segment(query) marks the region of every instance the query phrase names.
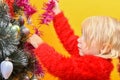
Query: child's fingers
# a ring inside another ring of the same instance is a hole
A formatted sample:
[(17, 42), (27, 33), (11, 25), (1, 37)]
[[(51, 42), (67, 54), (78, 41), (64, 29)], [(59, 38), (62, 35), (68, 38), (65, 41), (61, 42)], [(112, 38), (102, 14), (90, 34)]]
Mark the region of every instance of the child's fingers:
[(28, 41), (26, 42), (31, 43), (32, 40), (31, 37), (26, 40)]
[(27, 40), (28, 43), (31, 43), (35, 34), (34, 34), (30, 36)]

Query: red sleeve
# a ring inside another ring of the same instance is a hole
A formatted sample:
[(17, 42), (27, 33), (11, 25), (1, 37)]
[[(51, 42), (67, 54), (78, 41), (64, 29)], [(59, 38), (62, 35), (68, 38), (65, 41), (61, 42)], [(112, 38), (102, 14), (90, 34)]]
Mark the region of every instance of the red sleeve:
[(42, 44), (36, 49), (35, 50), (35, 54), (39, 62), (41, 62), (44, 66), (45, 67), (46, 67), (49, 72), (58, 77), (62, 79), (60, 80), (109, 80), (110, 73), (112, 69), (112, 67), (113, 67), (109, 61), (99, 58), (97, 58), (93, 56), (87, 56), (81, 57), (77, 58), (79, 57), (74, 57), (66, 58), (61, 55), (58, 53), (51, 47), (44, 43)]
[(78, 36), (75, 35), (72, 29), (71, 29), (67, 19), (66, 18), (63, 13), (62, 11), (60, 14), (59, 12), (59, 14), (55, 16), (53, 21), (55, 30), (58, 36), (64, 47), (71, 55), (75, 55), (79, 56), (79, 54), (77, 53), (79, 53), (77, 45), (79, 43), (77, 42)]

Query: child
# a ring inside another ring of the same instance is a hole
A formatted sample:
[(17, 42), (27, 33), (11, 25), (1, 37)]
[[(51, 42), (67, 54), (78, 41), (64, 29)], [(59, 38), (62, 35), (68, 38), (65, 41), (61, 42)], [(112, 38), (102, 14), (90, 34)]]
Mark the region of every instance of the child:
[(111, 58), (116, 58), (120, 57), (120, 51), (119, 53), (120, 47), (120, 29), (119, 22), (116, 20), (110, 17), (102, 16), (96, 16), (90, 17), (83, 21), (82, 26), (82, 35), (80, 38), (74, 34), (73, 30), (71, 29), (67, 19), (66, 18), (61, 10), (59, 9), (58, 4), (56, 1), (56, 5), (54, 9), (55, 14), (56, 14), (53, 21), (54, 25), (54, 27), (58, 36), (66, 50), (70, 53), (71, 57), (68, 58), (64, 57), (57, 52), (50, 46), (43, 41), (39, 36), (35, 35), (35, 34), (28, 39), (28, 43), (29, 42), (37, 49), (33, 50), (35, 51), (34, 55), (35, 54), (39, 62), (40, 62), (47, 68), (49, 72), (56, 76), (60, 78), (60, 80), (110, 80), (110, 74), (113, 69), (113, 65), (111, 62)]

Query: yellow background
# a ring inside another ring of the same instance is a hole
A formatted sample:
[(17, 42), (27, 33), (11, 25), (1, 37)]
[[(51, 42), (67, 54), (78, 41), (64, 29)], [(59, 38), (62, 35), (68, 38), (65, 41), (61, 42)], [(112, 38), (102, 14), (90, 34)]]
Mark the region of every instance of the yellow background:
[[(120, 18), (120, 0), (59, 0), (59, 3), (61, 8), (64, 12), (67, 18), (68, 18), (72, 28), (74, 29), (76, 35), (81, 35), (80, 28), (81, 30), (80, 25), (83, 20), (84, 19), (89, 16), (98, 15), (105, 15), (114, 17), (118, 19)], [(49, 26), (43, 25), (41, 25), (40, 30), (41, 31), (43, 31), (43, 35), (42, 37), (45, 42), (52, 46), (59, 52), (66, 56), (70, 56), (68, 54), (62, 46), (59, 40), (58, 39), (53, 27), (52, 22)], [(35, 6), (38, 12), (36, 13), (32, 16), (32, 22), (34, 26), (38, 27), (39, 23), (39, 14), (40, 14), (44, 11), (40, 8), (42, 8), (44, 2), (48, 0), (30, 0), (31, 4)], [(117, 72), (116, 67), (116, 65), (118, 61), (116, 58), (114, 61), (113, 59), (113, 61), (115, 68), (112, 73), (111, 76), (111, 80), (120, 80), (120, 76)], [(46, 73), (44, 78), (41, 80), (58, 80), (58, 78), (51, 75), (52, 74)], [(32, 27), (28, 25), (27, 25), (31, 30), (31, 32), (33, 32)]]

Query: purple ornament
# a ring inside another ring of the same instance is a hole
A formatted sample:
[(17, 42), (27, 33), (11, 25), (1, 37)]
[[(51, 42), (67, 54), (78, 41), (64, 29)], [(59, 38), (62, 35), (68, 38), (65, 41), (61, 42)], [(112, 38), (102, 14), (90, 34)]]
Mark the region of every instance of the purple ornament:
[(28, 35), (30, 32), (31, 31), (27, 28), (23, 26), (21, 28), (21, 32), (25, 34), (26, 35)]

